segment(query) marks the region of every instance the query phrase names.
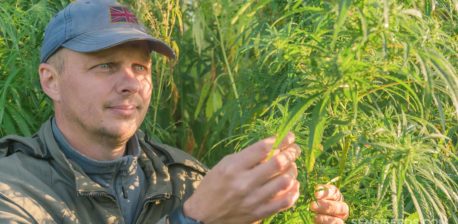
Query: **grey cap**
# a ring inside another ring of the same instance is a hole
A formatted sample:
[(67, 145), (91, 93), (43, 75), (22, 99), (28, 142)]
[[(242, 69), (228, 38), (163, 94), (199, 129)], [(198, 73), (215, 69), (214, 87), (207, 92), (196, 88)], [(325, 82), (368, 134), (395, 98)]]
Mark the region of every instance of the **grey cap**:
[(59, 48), (64, 47), (79, 52), (94, 52), (109, 48), (126, 42), (138, 40), (146, 40), (150, 43), (151, 49), (170, 58), (175, 58), (175, 53), (169, 46), (162, 41), (155, 38), (148, 34), (143, 25), (139, 23), (135, 15), (125, 7), (113, 0), (77, 0), (69, 5), (58, 13), (49, 23), (46, 28), (41, 50), (40, 61), (45, 63)]

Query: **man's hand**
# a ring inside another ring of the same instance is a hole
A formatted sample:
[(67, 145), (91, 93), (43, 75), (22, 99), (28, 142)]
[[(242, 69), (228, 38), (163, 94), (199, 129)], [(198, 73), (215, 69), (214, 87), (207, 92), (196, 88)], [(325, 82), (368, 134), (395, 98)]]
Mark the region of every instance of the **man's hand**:
[(274, 156), (267, 161), (267, 157), (275, 141), (274, 137), (268, 138), (258, 142), (237, 153), (227, 156), (217, 164), (214, 168), (210, 170), (194, 193), (184, 204), (183, 210), (185, 215), (208, 224), (217, 223), (251, 223), (264, 218), (293, 206), (299, 197), (299, 183), (297, 180), (297, 167), (295, 161), (300, 156), (300, 149), (295, 143), (295, 136), (290, 132), (275, 151)]
[(349, 209), (348, 205), (344, 202), (343, 197), (341, 193), (338, 188), (333, 185), (319, 185), (315, 193), (315, 196), (317, 200), (316, 202), (312, 202), (310, 206), (311, 210), (316, 213), (315, 219), (315, 223), (320, 224), (327, 224), (331, 223), (336, 224), (344, 223), (344, 220), (348, 219), (349, 213)]

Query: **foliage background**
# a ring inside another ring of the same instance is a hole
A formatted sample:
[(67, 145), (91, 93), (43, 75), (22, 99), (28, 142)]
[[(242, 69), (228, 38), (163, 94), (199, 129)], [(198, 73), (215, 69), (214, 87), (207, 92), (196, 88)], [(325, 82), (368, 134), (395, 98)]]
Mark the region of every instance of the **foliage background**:
[[(153, 73), (155, 90), (150, 110), (143, 128), (158, 140), (185, 149), (211, 166), (225, 155), (232, 153), (261, 138), (275, 134), (282, 136), (289, 130), (294, 131), (304, 152), (300, 162), (300, 178), (303, 194), (296, 208), (270, 218), (265, 223), (309, 223), (312, 217), (307, 205), (312, 199), (313, 186), (318, 183), (334, 182), (341, 188), (351, 208), (350, 221), (366, 220), (458, 223), (457, 119), (458, 113), (458, 0), (405, 0), (342, 0), (310, 1), (288, 0), (216, 0), (212, 1), (176, 0), (125, 0), (142, 18), (153, 34), (167, 41), (179, 55), (178, 60), (172, 62), (153, 54), (155, 65)], [(52, 113), (51, 103), (41, 92), (37, 74), (38, 56), (44, 28), (51, 17), (67, 4), (68, 0), (3, 0), (0, 4), (0, 135), (12, 134), (31, 135)]]

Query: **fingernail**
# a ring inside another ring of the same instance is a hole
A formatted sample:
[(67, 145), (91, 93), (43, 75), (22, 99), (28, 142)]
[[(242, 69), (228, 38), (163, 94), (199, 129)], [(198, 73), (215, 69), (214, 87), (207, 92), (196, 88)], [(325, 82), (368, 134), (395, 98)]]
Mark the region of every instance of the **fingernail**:
[(324, 195), (324, 189), (320, 189), (322, 190), (318, 190), (315, 195), (315, 196), (317, 199), (321, 199)]
[(310, 205), (310, 209), (313, 211), (315, 211), (319, 208), (319, 204), (316, 202), (312, 202)]
[(300, 194), (299, 191), (295, 193), (293, 197), (293, 201), (295, 201), (296, 202), (299, 198)]
[(289, 132), (288, 135), (288, 140), (290, 141), (288, 141), (290, 144), (294, 142), (295, 140), (295, 134), (293, 132)]

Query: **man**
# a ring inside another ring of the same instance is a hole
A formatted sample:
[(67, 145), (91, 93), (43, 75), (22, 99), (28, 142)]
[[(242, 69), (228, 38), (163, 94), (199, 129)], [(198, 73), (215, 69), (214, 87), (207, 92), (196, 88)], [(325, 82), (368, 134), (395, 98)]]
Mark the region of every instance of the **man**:
[[(257, 142), (238, 153), (227, 156), (210, 171), (192, 157), (171, 147), (152, 142), (138, 129), (146, 114), (153, 89), (151, 78), (151, 51), (155, 51), (174, 59), (173, 50), (162, 42), (150, 36), (128, 9), (113, 1), (82, 0), (72, 3), (54, 17), (47, 26), (41, 51), (40, 80), (43, 91), (53, 100), (55, 115), (44, 123), (38, 133), (31, 137), (7, 136), (0, 140), (0, 223), (247, 223), (252, 223), (293, 206), (300, 195), (295, 161), (301, 153), (292, 133), (285, 138), (271, 159), (266, 159), (276, 138), (272, 137)], [(317, 202), (310, 206), (316, 213), (316, 223), (341, 223), (348, 217), (348, 207), (342, 200), (342, 196), (337, 188), (328, 185), (316, 193)]]

